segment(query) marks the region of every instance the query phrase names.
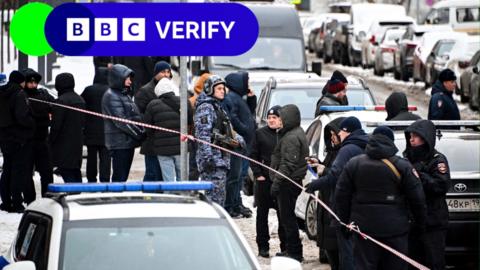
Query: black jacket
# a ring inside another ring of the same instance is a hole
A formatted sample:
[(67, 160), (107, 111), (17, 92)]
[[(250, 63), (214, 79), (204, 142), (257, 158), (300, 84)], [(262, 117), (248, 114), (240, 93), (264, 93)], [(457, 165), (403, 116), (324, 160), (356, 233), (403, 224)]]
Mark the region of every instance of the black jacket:
[[(144, 114), (147, 108), (147, 106), (151, 101), (156, 99), (157, 97), (154, 90), (158, 82), (155, 78), (152, 78), (146, 85), (142, 86), (139, 90), (135, 92), (135, 96), (134, 101), (138, 108), (141, 113)], [(143, 141), (141, 148), (140, 153), (144, 155), (154, 156), (155, 154), (153, 150), (152, 140), (148, 140)]]
[(443, 85), (443, 83), (437, 80), (432, 87), (431, 97), (429, 105), (428, 118), (430, 120), (460, 120), (460, 113), (457, 105), (455, 101), (452, 96), (453, 92), (449, 92)]
[[(407, 160), (395, 156), (397, 149), (392, 140), (381, 134), (371, 136), (364, 154), (352, 158), (346, 165), (340, 177), (336, 187), (335, 196), (336, 208), (339, 218), (346, 223), (354, 222), (364, 232), (374, 237), (391, 237), (405, 234), (410, 230), (408, 205), (411, 208), (415, 222), (419, 227), (423, 227), (426, 219), (425, 199), (419, 179), (414, 174), (413, 168)], [(382, 159), (390, 160), (400, 174), (400, 180), (394, 172)]]
[[(448, 224), (448, 219), (449, 215), (448, 208), (446, 201), (446, 194), (450, 185), (450, 174), (448, 162), (444, 155), (435, 150), (435, 146), (436, 138), (434, 125), (429, 121), (425, 120), (421, 120), (414, 123), (405, 130), (406, 142), (406, 148), (404, 155), (413, 165), (420, 177), (426, 199), (427, 207), (427, 228), (446, 228)], [(414, 132), (424, 139), (425, 142), (424, 147), (412, 147), (409, 142), (410, 136), (410, 132)]]
[[(144, 117), (144, 121), (145, 123), (173, 130), (180, 131), (180, 98), (171, 92), (160, 95), (157, 99), (150, 102), (147, 107)], [(147, 129), (147, 137), (144, 144), (151, 145), (153, 154), (166, 156), (179, 155), (180, 153), (180, 138), (178, 134), (159, 130)], [(191, 110), (189, 110), (189, 114), (191, 114)], [(191, 119), (190, 115), (187, 119)]]
[(421, 119), (421, 117), (408, 111), (408, 103), (407, 98), (405, 94), (401, 92), (394, 92), (389, 96), (385, 102), (386, 112), (387, 110), (387, 116), (386, 121), (412, 120), (416, 120)]
[[(86, 110), (93, 111), (98, 113), (102, 113), (102, 98), (105, 93), (108, 89), (108, 81), (107, 83), (108, 70), (104, 68), (98, 68), (95, 74), (94, 81), (93, 85), (86, 87), (81, 96), (84, 100), (86, 104)], [(105, 144), (104, 122), (103, 118), (96, 116), (90, 115), (86, 115), (86, 120), (84, 132), (84, 145), (100, 146), (104, 146)]]
[[(83, 132), (85, 121), (85, 115), (82, 113), (68, 109), (56, 106), (54, 106), (52, 110), (52, 121), (49, 139), (52, 152), (52, 163), (54, 167), (76, 169), (81, 167), (82, 158)], [(82, 97), (75, 93), (73, 89), (57, 89), (59, 96), (55, 103), (71, 106), (78, 108), (85, 109), (85, 103)]]
[[(48, 129), (50, 125), (50, 115), (52, 112), (52, 105), (35, 101), (29, 101), (29, 103), (36, 125), (34, 137), (33, 136), (34, 140), (42, 141), (46, 141), (48, 136)], [(46, 101), (50, 102), (54, 102), (55, 98), (49, 94), (47, 90), (42, 88), (38, 89), (31, 89), (25, 88), (24, 90), (28, 98), (32, 98)]]
[[(276, 130), (272, 129), (267, 126), (264, 126), (256, 131), (255, 134), (250, 155), (251, 158), (269, 167), (271, 163), (271, 156), (276, 145), (278, 141), (278, 135)], [(267, 169), (259, 165), (252, 162), (250, 165), (255, 178), (262, 176), (269, 180), (270, 171)]]
[[(136, 106), (128, 94), (128, 91), (124, 87), (124, 81), (133, 71), (124, 66), (120, 65), (114, 65), (109, 76), (109, 88), (102, 98), (102, 110), (103, 114), (109, 115), (133, 121), (142, 121), (142, 117)], [(109, 150), (124, 149), (131, 149), (139, 146), (144, 137), (144, 131), (143, 127), (131, 124), (127, 124), (122, 122), (104, 119), (105, 141), (105, 145)]]
[(348, 105), (348, 101), (345, 99), (346, 100), (341, 100), (337, 98), (337, 97), (330, 93), (327, 92), (317, 101), (315, 113), (315, 117), (316, 117), (321, 114), (320, 107), (323, 106), (333, 106)]
[(24, 143), (33, 137), (35, 129), (35, 123), (25, 94), (20, 85), (10, 82), (0, 87), (0, 140), (5, 141), (11, 141), (19, 143)]
[[(301, 119), (300, 112), (297, 106), (289, 104), (291, 105), (286, 105), (280, 110), (281, 120), (282, 118), (283, 128), (279, 130), (279, 141), (273, 152), (271, 159), (271, 167), (295, 181), (296, 183), (301, 184), (307, 169), (307, 164), (305, 159), (309, 153), (308, 145), (305, 133), (300, 126)], [(282, 185), (287, 185), (297, 190), (298, 188), (288, 181), (274, 172), (270, 172), (270, 178), (275, 183)]]

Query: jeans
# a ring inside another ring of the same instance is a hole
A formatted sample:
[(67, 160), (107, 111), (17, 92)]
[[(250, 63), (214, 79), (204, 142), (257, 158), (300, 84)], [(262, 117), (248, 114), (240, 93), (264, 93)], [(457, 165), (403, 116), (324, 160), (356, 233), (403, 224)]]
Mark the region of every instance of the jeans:
[(160, 156), (157, 156), (160, 166), (163, 180), (167, 182), (178, 181), (180, 181), (180, 155), (168, 156), (164, 156), (158, 155)]
[(82, 183), (82, 178), (80, 168), (58, 168), (58, 171), (59, 173), (62, 177), (64, 182), (67, 183)]
[(100, 182), (110, 182), (111, 164), (111, 159), (109, 151), (107, 150), (105, 146), (95, 146), (91, 145), (87, 147), (88, 153), (87, 160), (86, 173), (88, 181), (93, 183), (97, 182), (97, 155), (99, 158), (99, 162), (98, 167), (100, 172), (99, 176)]
[(339, 226), (335, 228), (336, 230), (338, 248), (339, 264), (339, 269), (342, 270), (351, 270), (355, 269), (354, 267), (353, 254), (352, 237), (346, 237), (344, 232), (341, 229), (340, 225), (337, 225)]
[(145, 174), (143, 180), (144, 181), (162, 181), (162, 174), (159, 162), (157, 156), (153, 155), (145, 155)]
[(121, 149), (111, 150), (110, 152), (112, 159), (112, 165), (113, 171), (112, 178), (112, 182), (123, 182), (127, 181), (132, 163), (134, 155), (134, 148), (129, 149)]
[(228, 211), (232, 211), (239, 207), (241, 203), (240, 199), (241, 199), (240, 193), (241, 187), (240, 177), (242, 164), (242, 159), (234, 155), (231, 155), (230, 162), (230, 169), (227, 175), (226, 189), (225, 208)]

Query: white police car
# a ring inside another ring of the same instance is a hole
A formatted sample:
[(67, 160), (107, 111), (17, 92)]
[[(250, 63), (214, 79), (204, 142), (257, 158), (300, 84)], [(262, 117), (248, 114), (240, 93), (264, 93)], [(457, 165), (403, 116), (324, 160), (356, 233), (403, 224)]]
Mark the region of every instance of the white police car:
[[(55, 269), (74, 270), (94, 269), (98, 270), (151, 269), (260, 269), (259, 263), (241, 233), (227, 213), (219, 205), (212, 203), (198, 190), (211, 188), (212, 184), (208, 182), (136, 182), (130, 183), (95, 184), (54, 184), (49, 186), (49, 198), (42, 198), (32, 203), (26, 210), (21, 220), (16, 238), (5, 257), (0, 257), (0, 270), (4, 264), (4, 270), (25, 269), (51, 270)], [(280, 266), (274, 269), (301, 269), (300, 263), (288, 258), (273, 258), (271, 264)], [(194, 196), (167, 194), (158, 194), (159, 191), (175, 192), (182, 191), (190, 191)], [(284, 268), (293, 264), (294, 268)]]

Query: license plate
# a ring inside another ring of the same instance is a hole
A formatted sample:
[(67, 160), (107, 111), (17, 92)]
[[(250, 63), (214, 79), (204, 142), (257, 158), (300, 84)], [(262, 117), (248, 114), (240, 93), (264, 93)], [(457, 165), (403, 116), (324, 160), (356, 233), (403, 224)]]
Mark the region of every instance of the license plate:
[(446, 199), (449, 211), (456, 212), (476, 212), (480, 211), (480, 199)]

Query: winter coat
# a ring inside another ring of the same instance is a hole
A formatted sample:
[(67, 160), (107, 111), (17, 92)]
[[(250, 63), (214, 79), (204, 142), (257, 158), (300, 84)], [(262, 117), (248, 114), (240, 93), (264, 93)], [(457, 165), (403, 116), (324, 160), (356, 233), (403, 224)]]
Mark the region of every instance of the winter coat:
[[(68, 109), (56, 106), (54, 106), (52, 110), (52, 120), (49, 139), (52, 153), (52, 164), (54, 167), (74, 169), (80, 169), (82, 160), (83, 135), (85, 122), (85, 115), (82, 113)], [(85, 109), (85, 102), (82, 97), (75, 93), (73, 89), (57, 89), (59, 96), (56, 103), (83, 109)]]
[(225, 80), (230, 91), (225, 97), (222, 103), (229, 117), (235, 131), (239, 133), (244, 139), (248, 146), (250, 146), (255, 133), (255, 121), (250, 108), (246, 101), (242, 97), (248, 94), (248, 73), (244, 72), (235, 72), (237, 73), (232, 73), (226, 76)]
[(453, 93), (445, 89), (442, 82), (441, 83), (438, 79), (432, 87), (431, 97), (429, 105), (428, 120), (460, 120), (460, 113), (457, 105), (455, 101), (452, 97)]
[[(426, 199), (427, 209), (427, 229), (434, 229), (438, 228), (443, 229), (447, 227), (449, 215), (448, 208), (446, 201), (446, 194), (450, 186), (450, 174), (448, 162), (444, 155), (435, 150), (436, 136), (434, 125), (428, 121), (417, 121), (405, 130), (406, 140), (406, 148), (404, 155), (413, 165), (420, 177)], [(412, 147), (409, 142), (410, 138), (410, 131), (418, 134), (425, 142), (424, 147)]]
[[(276, 170), (285, 175), (300, 185), (307, 171), (307, 164), (305, 159), (309, 153), (308, 145), (305, 133), (300, 126), (301, 119), (300, 112), (297, 106), (289, 104), (283, 107), (280, 111), (283, 127), (279, 131), (279, 141), (272, 154), (271, 161), (271, 167)], [(290, 181), (273, 172), (270, 172), (270, 177), (274, 183), (291, 187), (298, 191), (298, 187), (294, 186)]]
[(26, 95), (22, 89), (17, 83), (10, 82), (0, 87), (0, 141), (11, 141), (23, 144), (33, 137), (35, 130), (35, 123)]
[[(86, 87), (81, 96), (85, 101), (87, 110), (99, 113), (102, 113), (102, 98), (105, 93), (108, 89), (108, 81), (107, 83), (108, 70), (104, 68), (99, 68), (96, 73), (94, 79), (93, 85)], [(105, 141), (104, 120), (97, 116), (90, 115), (86, 115), (86, 120), (84, 134), (84, 144), (90, 146), (105, 146)]]
[[(202, 92), (198, 97), (194, 119), (195, 133), (197, 138), (209, 142), (213, 142), (212, 137), (213, 128), (217, 123), (219, 121), (217, 113), (222, 114), (228, 119), (227, 113), (223, 109), (220, 103), (220, 101)], [(199, 173), (213, 171), (214, 168), (219, 168), (228, 170), (230, 167), (230, 154), (208, 145), (202, 143), (198, 143), (196, 158)]]
[(401, 92), (394, 92), (389, 96), (385, 102), (386, 112), (387, 110), (387, 116), (386, 121), (390, 121), (411, 120), (416, 120), (421, 119), (421, 117), (408, 111), (408, 103), (407, 98), (405, 94)]
[[(413, 167), (407, 160), (394, 156), (398, 151), (392, 140), (382, 134), (378, 134), (371, 137), (366, 147), (365, 154), (354, 157), (347, 163), (337, 183), (335, 194), (336, 209), (339, 217), (343, 222), (348, 223), (354, 222), (364, 232), (374, 237), (392, 237), (407, 234), (410, 227), (408, 205), (411, 209), (416, 223), (418, 227), (425, 227), (426, 214), (425, 199), (419, 179), (415, 176)], [(389, 160), (400, 174), (400, 180), (390, 167), (381, 160), (384, 159)]]
[[(109, 88), (102, 98), (102, 110), (103, 114), (109, 115), (133, 121), (141, 121), (142, 117), (137, 107), (128, 94), (128, 91), (124, 87), (124, 81), (133, 71), (122, 65), (114, 65), (109, 76)], [(104, 119), (105, 140), (105, 144), (108, 150), (125, 149), (131, 149), (139, 146), (144, 137), (144, 128), (133, 124), (128, 124), (121, 122), (108, 119)]]
[[(269, 167), (271, 163), (271, 156), (276, 145), (278, 141), (278, 135), (276, 130), (272, 129), (267, 126), (264, 126), (256, 131), (255, 134), (250, 155), (251, 158)], [(255, 163), (251, 162), (249, 167), (251, 168), (255, 178), (262, 176), (269, 180), (270, 171), (267, 169)]]
[(322, 113), (320, 110), (320, 107), (323, 106), (333, 106), (348, 105), (348, 101), (339, 99), (334, 95), (330, 93), (327, 92), (317, 101), (315, 113), (315, 117), (316, 117)]
[[(46, 141), (48, 136), (50, 124), (50, 115), (52, 112), (52, 105), (35, 101), (30, 100), (29, 103), (36, 126), (34, 136), (34, 140), (41, 141)], [(49, 102), (54, 102), (55, 98), (49, 94), (47, 90), (42, 88), (32, 89), (25, 88), (24, 91), (28, 98), (32, 98)]]
[[(142, 86), (139, 90), (135, 92), (135, 96), (134, 101), (138, 108), (141, 113), (144, 114), (146, 110), (149, 103), (153, 100), (157, 98), (154, 91), (156, 85), (157, 85), (158, 81), (153, 78), (146, 85)], [(153, 150), (152, 140), (145, 140), (142, 144), (141, 148), (140, 153), (144, 155), (154, 156), (155, 154)]]
[[(180, 98), (171, 92), (160, 95), (157, 99), (150, 102), (147, 107), (144, 117), (144, 122), (150, 124), (173, 130), (180, 131)], [(152, 150), (155, 155), (171, 156), (180, 154), (180, 138), (178, 134), (157, 130), (147, 129), (147, 137), (143, 145), (152, 145)], [(190, 109), (188, 114), (191, 114)]]
[(154, 69), (154, 64), (151, 58), (146, 56), (128, 56), (124, 57), (114, 57), (115, 64), (120, 64), (124, 65), (133, 71), (135, 75), (132, 81), (133, 85), (134, 93), (141, 87), (149, 82), (154, 75), (153, 73)]

